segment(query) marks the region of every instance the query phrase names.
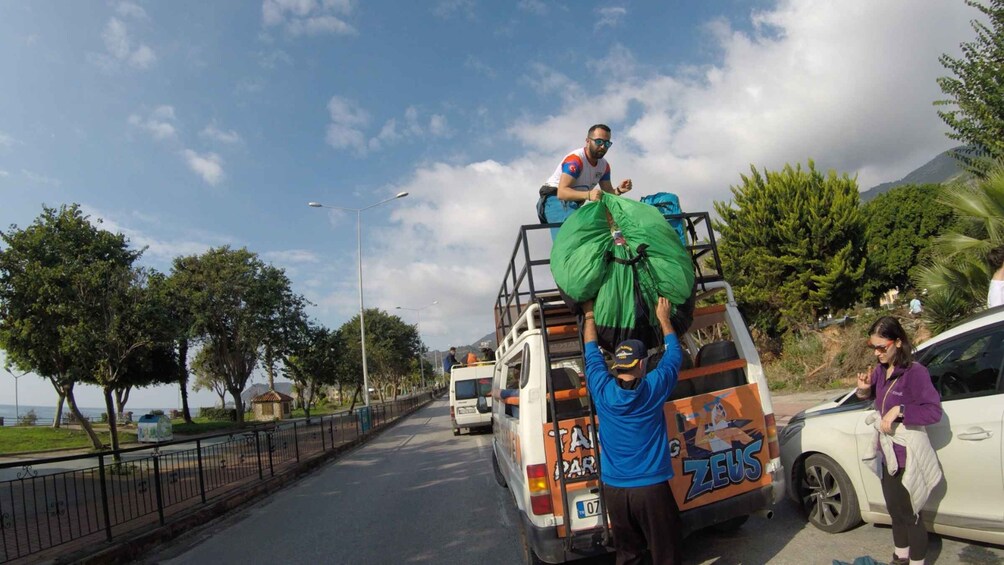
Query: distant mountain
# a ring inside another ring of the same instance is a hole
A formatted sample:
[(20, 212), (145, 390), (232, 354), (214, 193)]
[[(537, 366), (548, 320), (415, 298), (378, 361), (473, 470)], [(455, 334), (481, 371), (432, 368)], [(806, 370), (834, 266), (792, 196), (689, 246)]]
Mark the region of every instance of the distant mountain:
[(952, 181), (965, 174), (965, 172), (951, 155), (950, 150), (940, 154), (930, 161), (907, 175), (898, 181), (882, 183), (865, 191), (860, 193), (860, 201), (864, 203), (896, 187), (905, 185), (940, 184)]

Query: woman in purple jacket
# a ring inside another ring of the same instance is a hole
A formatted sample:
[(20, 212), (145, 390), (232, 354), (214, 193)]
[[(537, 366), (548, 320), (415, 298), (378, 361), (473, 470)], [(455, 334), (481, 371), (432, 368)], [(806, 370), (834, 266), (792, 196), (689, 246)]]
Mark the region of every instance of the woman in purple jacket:
[[(926, 367), (913, 361), (913, 349), (908, 336), (896, 318), (885, 316), (876, 321), (869, 330), (868, 347), (874, 351), (878, 362), (872, 373), (858, 373), (857, 378), (857, 397), (865, 399), (875, 399), (875, 407), (882, 416), (881, 429), (883, 433), (891, 433), (895, 423), (914, 426), (925, 426), (939, 422), (942, 415), (941, 401)], [(923, 564), (928, 546), (928, 534), (919, 512), (914, 514), (909, 493), (903, 484), (904, 468), (908, 464), (906, 448), (895, 443), (894, 449), (900, 470), (894, 475), (889, 474), (887, 466), (883, 463), (881, 482), (886, 505), (891, 518), (894, 542), (894, 555), (891, 565)]]

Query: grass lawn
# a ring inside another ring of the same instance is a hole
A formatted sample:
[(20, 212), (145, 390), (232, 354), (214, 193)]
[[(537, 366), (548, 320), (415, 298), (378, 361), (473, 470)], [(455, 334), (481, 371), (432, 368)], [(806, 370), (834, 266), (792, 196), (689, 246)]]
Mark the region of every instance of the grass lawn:
[[(82, 430), (62, 428), (58, 429), (42, 426), (17, 426), (0, 428), (0, 454), (19, 452), (58, 449), (89, 448), (93, 447), (86, 433)], [(129, 431), (119, 430), (120, 445), (136, 441), (136, 433)], [(109, 432), (106, 430), (97, 432), (103, 443), (110, 444)]]
[(226, 430), (237, 427), (234, 422), (209, 420), (195, 417), (192, 424), (186, 424), (183, 419), (178, 419), (172, 420), (172, 429), (173, 433), (178, 434), (193, 435)]

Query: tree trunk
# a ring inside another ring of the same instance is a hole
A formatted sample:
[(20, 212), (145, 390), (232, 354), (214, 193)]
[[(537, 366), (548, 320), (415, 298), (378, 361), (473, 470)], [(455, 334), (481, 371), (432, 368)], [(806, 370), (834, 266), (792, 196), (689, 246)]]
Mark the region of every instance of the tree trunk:
[(111, 449), (115, 452), (114, 459), (116, 462), (120, 462), (120, 455), (117, 453), (119, 446), (117, 431), (117, 420), (113, 402), (113, 389), (106, 387), (102, 388), (105, 401), (106, 409), (108, 413), (108, 423), (111, 442)]
[(187, 369), (188, 339), (180, 339), (178, 345), (178, 358), (177, 360), (179, 369), (178, 380), (181, 396), (183, 417), (186, 424), (193, 424), (188, 399), (188, 391), (187, 389), (189, 374)]
[(92, 442), (94, 449), (100, 450), (104, 447), (99, 437), (96, 433), (88, 420), (86, 420), (77, 407), (73, 392), (73, 384), (64, 385), (61, 389), (71, 412), (84, 430), (88, 435)]
[(62, 414), (65, 397), (61, 390), (57, 387), (56, 389), (58, 397), (55, 415), (52, 426), (54, 428), (60, 428), (61, 426)]
[(225, 408), (225, 391), (218, 391), (217, 393), (220, 399), (220, 409)]
[(351, 404), (348, 412), (349, 412), (350, 416), (353, 412), (353, 411), (356, 404), (356, 400), (360, 395), (362, 391), (361, 385), (357, 385), (357, 386), (353, 394)]
[(116, 415), (125, 415), (125, 407), (128, 401), (131, 389), (131, 385), (123, 389), (114, 389), (114, 396), (116, 407)]
[(236, 422), (238, 427), (243, 427), (244, 423), (244, 413), (243, 400), (241, 397), (240, 390), (231, 388), (228, 389), (234, 399), (234, 401), (236, 412)]

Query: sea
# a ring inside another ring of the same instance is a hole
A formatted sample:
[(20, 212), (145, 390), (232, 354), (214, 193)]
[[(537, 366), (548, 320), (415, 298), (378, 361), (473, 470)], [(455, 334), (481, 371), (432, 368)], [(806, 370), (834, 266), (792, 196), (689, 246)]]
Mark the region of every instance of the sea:
[[(37, 425), (50, 425), (55, 415), (55, 405), (43, 406), (20, 404), (18, 408), (21, 416), (23, 416), (32, 409), (37, 417)], [(4, 421), (4, 426), (12, 426), (17, 424), (15, 404), (0, 404), (0, 416)], [(105, 408), (79, 407), (82, 415), (96, 421), (100, 421), (102, 415), (106, 412)], [(148, 413), (154, 409), (150, 408), (134, 407), (127, 405), (125, 410), (133, 412), (133, 421), (137, 421), (140, 416)], [(69, 408), (64, 402), (63, 415), (69, 413)], [(169, 409), (163, 409), (165, 413), (169, 413)]]

